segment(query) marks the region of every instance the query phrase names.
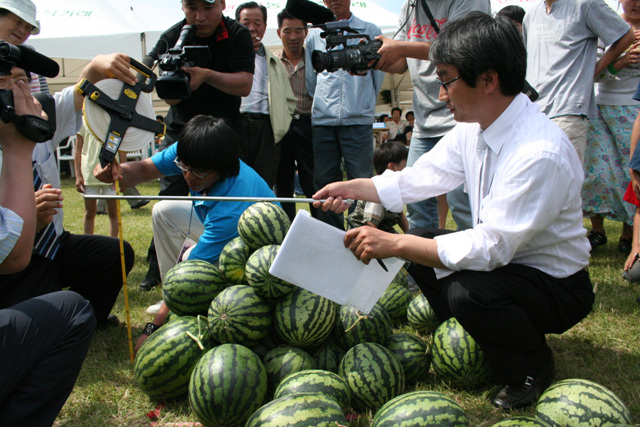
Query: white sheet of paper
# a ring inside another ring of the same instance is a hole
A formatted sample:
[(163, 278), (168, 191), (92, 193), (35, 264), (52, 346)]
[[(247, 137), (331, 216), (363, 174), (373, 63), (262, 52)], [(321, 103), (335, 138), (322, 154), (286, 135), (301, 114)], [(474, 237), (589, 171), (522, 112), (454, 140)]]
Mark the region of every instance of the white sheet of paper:
[(367, 265), (357, 259), (351, 251), (343, 246), (345, 232), (311, 217), (307, 211), (299, 210), (269, 271), (272, 275), (322, 296), (342, 305), (346, 304), (351, 305), (366, 313), (370, 311), (405, 263), (402, 259), (394, 258), (383, 259), (388, 271), (387, 273), (376, 261), (372, 261)]

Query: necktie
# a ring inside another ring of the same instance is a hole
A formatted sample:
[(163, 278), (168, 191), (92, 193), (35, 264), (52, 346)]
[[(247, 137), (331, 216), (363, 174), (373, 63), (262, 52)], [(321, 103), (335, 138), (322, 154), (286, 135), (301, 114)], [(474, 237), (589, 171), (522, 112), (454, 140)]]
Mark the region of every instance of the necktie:
[(491, 185), (487, 182), (490, 168), (488, 163), (489, 157), (489, 149), (481, 131), (478, 135), (478, 139), (476, 149), (477, 159), (480, 163), (477, 182), (477, 202), (475, 208), (475, 220), (476, 224), (481, 224), (480, 215), (482, 200), (488, 193), (490, 186)]
[[(52, 222), (36, 233), (34, 245), (34, 252), (48, 259), (53, 260), (60, 246), (60, 244), (54, 222)], [(38, 171), (36, 163), (33, 165), (34, 185), (34, 190), (36, 191), (40, 189), (42, 185), (42, 180)]]

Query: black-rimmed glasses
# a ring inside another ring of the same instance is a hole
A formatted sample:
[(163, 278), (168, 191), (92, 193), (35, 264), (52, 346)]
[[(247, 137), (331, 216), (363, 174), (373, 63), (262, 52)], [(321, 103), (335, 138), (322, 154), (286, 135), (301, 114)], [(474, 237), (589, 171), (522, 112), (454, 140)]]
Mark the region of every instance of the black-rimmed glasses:
[(449, 92), (448, 91), (447, 85), (461, 78), (461, 75), (458, 75), (458, 76), (452, 79), (445, 82), (443, 82), (438, 78), (436, 79), (437, 81), (442, 87), (445, 91), (445, 92)]

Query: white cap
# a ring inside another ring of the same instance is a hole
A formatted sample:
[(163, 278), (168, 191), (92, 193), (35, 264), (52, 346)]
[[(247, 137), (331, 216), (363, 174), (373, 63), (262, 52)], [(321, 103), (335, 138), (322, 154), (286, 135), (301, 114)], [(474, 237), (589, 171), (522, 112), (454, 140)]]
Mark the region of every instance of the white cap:
[(39, 20), (36, 20), (36, 5), (30, 0), (0, 0), (0, 9), (5, 9), (13, 13), (28, 23), (33, 26), (31, 34), (36, 36), (40, 31), (40, 24)]

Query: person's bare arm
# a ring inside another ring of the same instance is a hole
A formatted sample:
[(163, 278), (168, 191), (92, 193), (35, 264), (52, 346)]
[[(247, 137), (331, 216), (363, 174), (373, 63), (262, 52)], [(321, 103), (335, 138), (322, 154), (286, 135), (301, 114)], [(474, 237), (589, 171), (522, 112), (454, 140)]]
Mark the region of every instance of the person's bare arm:
[(82, 172), (81, 162), (83, 145), (84, 141), (83, 137), (77, 133), (76, 138), (74, 153), (74, 166), (76, 178), (76, 190), (81, 193), (84, 193), (84, 178)]
[(120, 165), (114, 162), (103, 167), (98, 163), (94, 169), (94, 176), (99, 180), (106, 183), (113, 183), (119, 178), (121, 189), (133, 187), (141, 183), (156, 179), (164, 176), (156, 167), (150, 157), (144, 160), (133, 162), (128, 162)]
[(606, 50), (601, 58), (597, 61), (595, 70), (594, 77), (598, 76), (626, 50), (635, 40), (635, 34), (632, 28), (630, 28), (627, 33), (615, 42)]
[[(129, 58), (127, 55), (119, 53), (114, 53), (107, 55), (99, 55), (92, 59), (84, 68), (79, 77), (78, 82), (84, 79), (94, 83), (104, 79), (118, 79), (130, 85), (135, 85), (136, 81), (136, 77), (130, 68)], [(84, 98), (80, 93), (76, 92), (74, 98), (76, 112), (81, 109)]]
[(383, 42), (383, 44), (377, 52), (382, 56), (376, 65), (376, 69), (391, 73), (403, 73), (407, 71), (407, 65), (406, 58), (412, 58), (424, 60), (429, 60), (430, 42), (414, 42), (394, 40), (381, 35), (375, 38)]

